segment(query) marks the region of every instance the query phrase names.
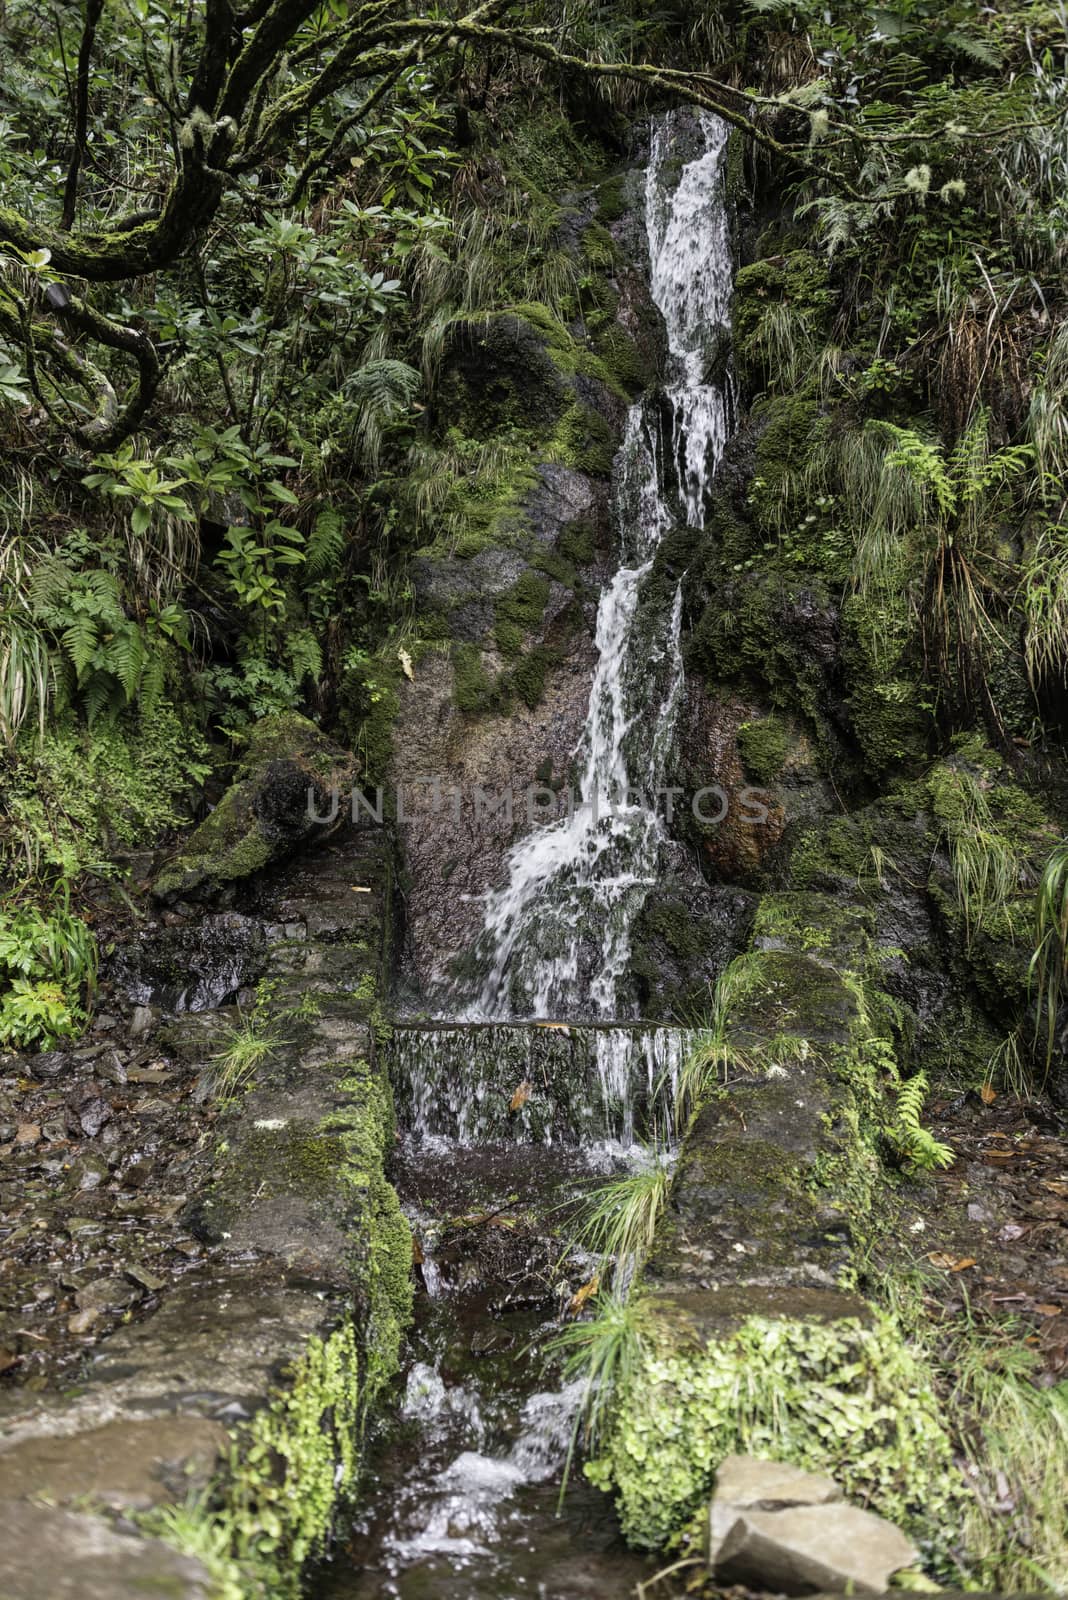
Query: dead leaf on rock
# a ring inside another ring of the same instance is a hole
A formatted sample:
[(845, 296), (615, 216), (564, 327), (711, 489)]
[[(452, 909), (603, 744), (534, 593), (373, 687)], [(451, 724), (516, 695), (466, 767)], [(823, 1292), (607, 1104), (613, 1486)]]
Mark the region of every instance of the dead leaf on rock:
[(509, 1112), (515, 1112), (521, 1109), (529, 1099), (532, 1089), (531, 1081), (525, 1078), (517, 1087), (512, 1096), (509, 1105)]
[(568, 1304), (568, 1315), (577, 1316), (591, 1297), (597, 1293), (600, 1285), (599, 1272), (595, 1274), (573, 1294)]
[(978, 1265), (976, 1259), (968, 1257), (957, 1257), (945, 1252), (928, 1252), (926, 1259), (937, 1268), (956, 1273)]
[(568, 1036), (570, 1035), (570, 1028), (568, 1024), (557, 1021), (539, 1021), (534, 1025), (548, 1030), (559, 1031)]

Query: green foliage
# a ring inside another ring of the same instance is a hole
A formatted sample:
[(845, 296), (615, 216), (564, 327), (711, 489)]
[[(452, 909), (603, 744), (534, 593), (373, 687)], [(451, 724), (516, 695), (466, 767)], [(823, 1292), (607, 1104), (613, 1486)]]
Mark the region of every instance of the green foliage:
[[(1063, 1383), (1045, 1389), (1034, 1382), (1039, 1354), (1028, 1342), (1029, 1329), (1010, 1321), (981, 1326), (966, 1315), (963, 1327), (950, 1330), (952, 1336), (944, 1340), (939, 1373), (955, 1433), (960, 1438), (977, 1493), (965, 1508), (961, 1542), (969, 1585), (1004, 1594), (1038, 1586), (1057, 1593), (1068, 1583), (1068, 1534), (1063, 1513), (1063, 1484), (1068, 1468), (1068, 1394)], [(1010, 1499), (1014, 1510), (1010, 1519), (999, 1508)]]
[(651, 1248), (658, 1220), (666, 1203), (672, 1182), (672, 1168), (662, 1155), (652, 1152), (649, 1163), (603, 1186), (594, 1193), (581, 1225), (582, 1242), (603, 1257), (614, 1259), (618, 1273), (630, 1276)]
[(561, 1497), (565, 1491), (575, 1448), (581, 1432), (586, 1450), (598, 1450), (608, 1434), (614, 1401), (637, 1379), (645, 1353), (643, 1334), (646, 1318), (641, 1300), (618, 1293), (601, 1291), (594, 1296), (590, 1313), (562, 1330), (548, 1345), (549, 1353), (563, 1355), (565, 1380), (583, 1379), (584, 1388), (566, 1461)]
[(886, 1128), (886, 1135), (901, 1158), (912, 1168), (923, 1171), (937, 1170), (951, 1165), (955, 1158), (952, 1148), (936, 1139), (920, 1122), (923, 1105), (929, 1091), (928, 1081), (924, 1073), (918, 1073), (898, 1085), (894, 1122)]
[(45, 909), (27, 905), (0, 914), (0, 1045), (23, 1049), (34, 1045), (45, 1047), (78, 1032), (84, 1017), (81, 1000), (92, 996), (97, 970), (96, 939), (84, 922), (70, 911), (68, 898)]
[(70, 673), (70, 693), (83, 703), (90, 724), (103, 713), (113, 714), (140, 698), (146, 712), (152, 714), (164, 692), (168, 646), (189, 650), (188, 617), (179, 605), (172, 602), (151, 610), (141, 624), (129, 618), (122, 604), (117, 576), (101, 569), (76, 571), (59, 558), (48, 558), (35, 567), (29, 586), (29, 600), (34, 616)]
[(1068, 841), (1062, 840), (1051, 851), (1042, 869), (1035, 896), (1034, 911), (1033, 946), (1029, 969), (1029, 979), (1036, 993), (1036, 1034), (1044, 1042), (1045, 1066), (1048, 1073), (1058, 1036), (1057, 1024), (1060, 1008), (1068, 989)]
[(726, 1336), (673, 1338), (666, 1326), (648, 1337), (626, 1383), (617, 1387), (612, 1423), (598, 1457), (586, 1465), (586, 1475), (601, 1489), (614, 1490), (625, 1536), (640, 1548), (658, 1549), (684, 1528), (708, 1494), (723, 1457), (736, 1451), (783, 1460), (835, 1478), (845, 1493), (938, 1547), (944, 1546), (969, 1496), (957, 1469), (924, 1352), (906, 1342), (893, 1318), (877, 1314), (869, 1327), (851, 1319), (826, 1323), (752, 1317)]
[(258, 1008), (228, 1027), (219, 1051), (213, 1056), (212, 1095), (222, 1106), (235, 1100), (253, 1084), (256, 1068), (286, 1042), (281, 1039), (271, 1022)]
[(20, 759), (0, 779), (4, 815), (0, 819), (0, 857), (12, 868), (32, 875), (56, 873), (69, 880), (88, 870), (100, 875), (115, 874), (109, 859), (114, 848), (151, 844), (184, 819), (183, 804), (208, 773), (203, 742), (168, 700), (160, 700), (150, 714), (134, 711), (97, 721), (91, 730), (81, 727), (69, 716), (33, 744), (24, 736), (19, 746)]

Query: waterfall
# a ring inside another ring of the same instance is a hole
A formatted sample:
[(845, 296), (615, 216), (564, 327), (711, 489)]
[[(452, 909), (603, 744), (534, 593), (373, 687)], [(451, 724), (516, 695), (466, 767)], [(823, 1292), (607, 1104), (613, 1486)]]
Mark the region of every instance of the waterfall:
[(677, 1077), (694, 1037), (688, 1030), (654, 1025), (576, 1026), (560, 1030), (509, 1024), (398, 1025), (390, 1045), (390, 1069), (400, 1123), (423, 1141), (445, 1139), (471, 1146), (497, 1142), (612, 1146), (625, 1152), (641, 1139), (668, 1135)]
[[(680, 646), (681, 590), (666, 604), (645, 596), (646, 585), (660, 540), (679, 518), (702, 528), (708, 485), (721, 457), (728, 429), (729, 393), (714, 371), (727, 334), (732, 268), (724, 188), (727, 125), (708, 115), (698, 121), (703, 150), (683, 167), (676, 184), (668, 182), (680, 133), (679, 117), (669, 112), (654, 123), (644, 197), (652, 295), (663, 317), (669, 349), (665, 388), (671, 429), (662, 428), (660, 396), (646, 397), (630, 409), (615, 470), (614, 501), (621, 565), (600, 599), (596, 628), (598, 659), (578, 759), (582, 769), (581, 801), (568, 816), (523, 838), (509, 855), (507, 881), (486, 897), (483, 929), (477, 948), (484, 964), (480, 990), (460, 1013), (469, 1020), (570, 1015), (611, 1017), (634, 1013), (620, 989), (630, 956), (631, 929), (656, 878), (666, 834), (657, 799), (665, 778), (683, 686)], [(665, 473), (664, 452), (670, 452), (672, 474)]]

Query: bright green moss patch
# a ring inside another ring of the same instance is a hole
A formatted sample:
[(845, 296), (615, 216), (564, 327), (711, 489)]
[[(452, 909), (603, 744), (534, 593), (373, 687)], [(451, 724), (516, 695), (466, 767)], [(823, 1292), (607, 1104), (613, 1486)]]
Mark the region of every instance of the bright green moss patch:
[(968, 1495), (958, 1471), (924, 1356), (905, 1341), (893, 1317), (876, 1313), (869, 1327), (855, 1319), (826, 1323), (752, 1317), (730, 1334), (694, 1343), (649, 1322), (638, 1372), (615, 1406), (613, 1426), (597, 1458), (586, 1465), (587, 1476), (600, 1488), (614, 1493), (627, 1541), (641, 1548), (659, 1549), (686, 1526), (710, 1492), (719, 1463), (732, 1451), (768, 1456), (835, 1477), (848, 1496), (886, 1516), (929, 1545), (952, 1537)]
[(747, 772), (764, 784), (772, 782), (779, 776), (785, 762), (789, 745), (787, 729), (781, 720), (773, 715), (757, 721), (745, 722), (739, 726), (737, 733), (738, 750)]

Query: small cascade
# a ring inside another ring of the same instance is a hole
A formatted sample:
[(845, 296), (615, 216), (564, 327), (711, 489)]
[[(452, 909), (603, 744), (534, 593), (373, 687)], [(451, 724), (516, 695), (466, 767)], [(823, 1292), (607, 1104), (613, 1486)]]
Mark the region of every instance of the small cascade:
[[(558, 1333), (567, 1316), (597, 1293), (607, 1266), (587, 1232), (590, 1212), (609, 1184), (674, 1159), (676, 1087), (698, 1031), (638, 1020), (627, 986), (632, 927), (664, 867), (670, 841), (655, 801), (668, 776), (684, 684), (680, 642), (682, 590), (657, 581), (654, 565), (659, 544), (680, 522), (702, 527), (707, 487), (723, 450), (730, 414), (729, 379), (722, 376), (731, 276), (723, 180), (726, 129), (716, 119), (666, 116), (653, 126), (645, 199), (652, 293), (663, 315), (669, 350), (664, 391), (630, 408), (613, 484), (621, 565), (601, 594), (596, 625), (597, 662), (578, 760), (583, 803), (554, 826), (537, 828), (512, 850), (505, 884), (485, 900), (478, 989), (442, 992), (454, 1020), (397, 1022), (387, 1047), (400, 1136), (390, 1174), (412, 1227), (420, 1288), (407, 1385), (397, 1414), (382, 1436), (368, 1491), (338, 1560), (320, 1574), (316, 1600), (513, 1600), (520, 1595), (582, 1600), (591, 1595), (632, 1594), (650, 1570), (642, 1557), (625, 1549), (609, 1500), (573, 1471), (563, 1503), (558, 1491), (585, 1393), (585, 1380), (570, 1381)], [(626, 1256), (615, 1261), (612, 1289), (625, 1293), (636, 1263)], [(674, 155), (682, 144), (694, 155), (679, 171)]]
[(630, 409), (615, 472), (615, 512), (622, 563), (601, 596), (596, 627), (598, 658), (579, 757), (581, 802), (569, 816), (522, 839), (509, 856), (507, 881), (485, 899), (483, 932), (476, 948), (484, 968), (479, 990), (460, 1011), (469, 1020), (572, 1015), (615, 1017), (634, 1013), (623, 983), (630, 955), (630, 931), (658, 874), (667, 837), (657, 799), (663, 791), (683, 684), (680, 648), (681, 590), (667, 604), (646, 592), (658, 545), (677, 519), (702, 528), (707, 490), (727, 438), (730, 409), (729, 377), (717, 377), (728, 335), (731, 259), (723, 179), (727, 131), (720, 119), (704, 116), (699, 123), (705, 149), (685, 166), (676, 185), (667, 182), (679, 128), (670, 113), (654, 125), (645, 199), (652, 295), (664, 318), (668, 344), (667, 398), (671, 437), (664, 440), (660, 396), (646, 397)]
[(548, 1027), (516, 1024), (397, 1026), (391, 1044), (391, 1075), (399, 1119), (420, 1140), (444, 1139), (466, 1145), (496, 1142), (614, 1146), (623, 1152), (640, 1140), (666, 1134), (679, 1071), (693, 1037), (686, 1029), (645, 1025)]

